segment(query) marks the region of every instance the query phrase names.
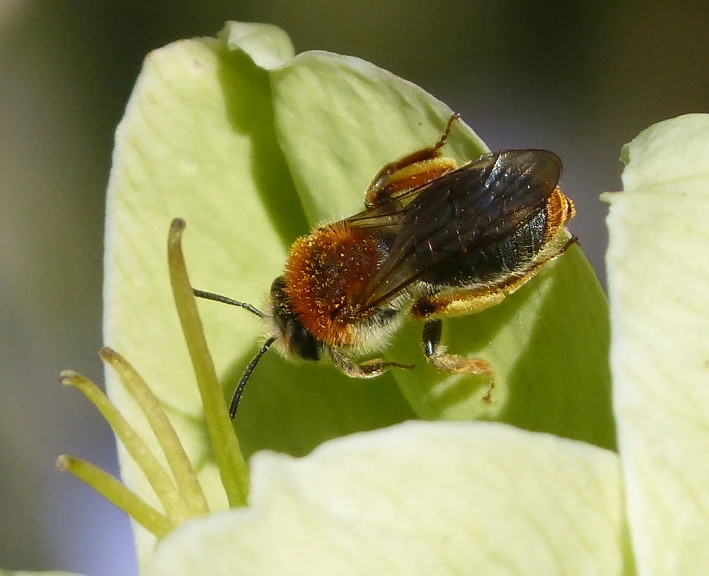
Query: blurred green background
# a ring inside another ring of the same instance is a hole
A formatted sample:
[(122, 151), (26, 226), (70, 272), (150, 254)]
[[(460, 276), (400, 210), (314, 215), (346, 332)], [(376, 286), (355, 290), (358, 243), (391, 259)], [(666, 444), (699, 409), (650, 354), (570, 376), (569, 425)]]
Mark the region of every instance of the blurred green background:
[(54, 460), (62, 451), (77, 454), (116, 472), (113, 435), (78, 393), (60, 389), (57, 372), (69, 366), (101, 381), (102, 371), (95, 352), (101, 345), (101, 281), (104, 194), (109, 171), (113, 135), (145, 53), (179, 38), (215, 34), (227, 19), (276, 23), (290, 34), (298, 51), (316, 48), (360, 56), (417, 83), (457, 110), (492, 148), (539, 147), (554, 150), (565, 160), (564, 189), (577, 202), (578, 216), (572, 227), (602, 278), (606, 234), (599, 192), (620, 189), (619, 147), (652, 122), (685, 113), (706, 111), (709, 100), (709, 4), (672, 2), (442, 1), (411, 3), (400, 1), (284, 0), (192, 2), (177, 0), (114, 1), (4, 0), (0, 4), (0, 306), (0, 568), (48, 569), (57, 568), (105, 576), (131, 576), (135, 571), (129, 526), (124, 517), (79, 483), (54, 471)]

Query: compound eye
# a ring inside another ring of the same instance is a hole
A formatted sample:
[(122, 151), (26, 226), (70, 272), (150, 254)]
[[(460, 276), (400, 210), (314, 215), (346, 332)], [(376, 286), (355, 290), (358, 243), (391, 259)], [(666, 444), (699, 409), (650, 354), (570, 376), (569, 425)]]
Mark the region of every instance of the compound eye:
[(290, 341), (290, 347), (292, 352), (299, 357), (306, 360), (315, 361), (319, 360), (319, 354), (317, 342), (314, 336), (311, 335), (299, 322), (295, 321), (292, 325), (292, 329)]

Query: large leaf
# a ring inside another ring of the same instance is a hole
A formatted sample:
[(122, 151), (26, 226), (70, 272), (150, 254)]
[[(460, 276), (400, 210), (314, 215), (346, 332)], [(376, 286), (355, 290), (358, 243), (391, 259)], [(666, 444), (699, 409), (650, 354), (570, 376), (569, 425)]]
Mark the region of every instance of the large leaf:
[(709, 491), (709, 310), (709, 143), (709, 115), (689, 115), (660, 123), (646, 130), (623, 149), (623, 160), (627, 165), (623, 175), (624, 192), (612, 195), (609, 219), (610, 241), (607, 263), (613, 322), (612, 364), (614, 379), (614, 400), (628, 504), (628, 512), (639, 571), (643, 574), (705, 574), (709, 565)]
[(631, 573), (623, 521), (621, 486), (617, 457), (613, 453), (576, 442), (487, 423), (424, 423), (418, 422), (332, 441), (302, 460), (264, 452), (254, 457), (251, 507), (190, 522), (163, 541), (148, 572), (151, 576), (242, 575), (452, 575), (617, 575)]

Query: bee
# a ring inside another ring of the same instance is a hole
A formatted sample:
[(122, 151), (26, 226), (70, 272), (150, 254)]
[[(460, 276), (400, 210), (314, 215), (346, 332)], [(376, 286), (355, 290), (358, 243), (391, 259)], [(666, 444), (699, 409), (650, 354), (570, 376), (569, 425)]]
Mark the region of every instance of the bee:
[(407, 315), (423, 322), (422, 341), (424, 357), (441, 372), (489, 375), (491, 384), (484, 398), (489, 401), (493, 383), (491, 366), (484, 360), (447, 353), (441, 343), (443, 317), (473, 314), (497, 304), (528, 281), (545, 264), (562, 254), (573, 241), (564, 227), (575, 214), (574, 203), (557, 187), (563, 166), (557, 154), (544, 150), (504, 150), (484, 155), (459, 167), (454, 159), (440, 155), (458, 114), (452, 115), (438, 142), (386, 164), (375, 176), (365, 192), (365, 210), (349, 218), (319, 227), (294, 242), (283, 271), (272, 283), (266, 311), (220, 295), (195, 289), (195, 296), (241, 307), (266, 320), (270, 336), (247, 366), (234, 392), (229, 412), (234, 417), (246, 383), (263, 354), (273, 345), (285, 356), (316, 362), (327, 355), (336, 368), (352, 378), (373, 378), (392, 368), (414, 368), (381, 358), (358, 362), (356, 357), (383, 349)]

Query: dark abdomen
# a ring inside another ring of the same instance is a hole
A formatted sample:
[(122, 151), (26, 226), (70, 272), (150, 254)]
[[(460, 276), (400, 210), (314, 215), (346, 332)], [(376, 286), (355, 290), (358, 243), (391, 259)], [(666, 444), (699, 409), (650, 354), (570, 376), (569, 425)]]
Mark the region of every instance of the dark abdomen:
[(516, 270), (525, 269), (535, 258), (543, 246), (546, 221), (545, 205), (541, 205), (538, 210), (515, 230), (503, 239), (471, 250), (461, 250), (421, 278), (425, 282), (444, 287), (493, 282), (508, 276)]

